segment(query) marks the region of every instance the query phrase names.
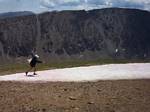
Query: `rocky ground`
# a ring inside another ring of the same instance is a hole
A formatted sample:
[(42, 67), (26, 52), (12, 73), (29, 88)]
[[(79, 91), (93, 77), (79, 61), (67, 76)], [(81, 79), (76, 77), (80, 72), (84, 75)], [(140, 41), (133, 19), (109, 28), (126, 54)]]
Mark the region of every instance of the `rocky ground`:
[(14, 82), (0, 82), (0, 112), (149, 112), (150, 110), (150, 80), (124, 80), (120, 81), (109, 81), (87, 82), (58, 82), (38, 83), (34, 83)]

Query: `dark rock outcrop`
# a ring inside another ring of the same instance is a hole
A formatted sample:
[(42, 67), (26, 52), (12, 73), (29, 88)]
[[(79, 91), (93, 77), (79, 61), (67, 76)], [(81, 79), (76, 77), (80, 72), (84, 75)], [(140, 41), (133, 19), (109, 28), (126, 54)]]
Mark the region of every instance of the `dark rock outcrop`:
[(70, 11), (52, 12), (48, 12), (37, 15), (36, 14), (21, 16), (10, 18), (0, 19), (0, 57), (4, 59), (15, 59), (19, 57), (25, 57), (29, 56), (32, 51), (36, 49), (40, 56), (45, 58), (45, 60), (62, 59), (92, 59), (99, 58), (132, 59), (149, 59), (150, 57), (150, 12), (133, 9), (108, 8), (110, 9), (103, 9), (87, 11), (82, 10), (80, 11)]
[(31, 51), (36, 45), (36, 33), (37, 35), (35, 16), (32, 15), (27, 17), (25, 16), (12, 18), (10, 19), (6, 19), (0, 20), (0, 56), (7, 58), (14, 58), (22, 56), (28, 56)]

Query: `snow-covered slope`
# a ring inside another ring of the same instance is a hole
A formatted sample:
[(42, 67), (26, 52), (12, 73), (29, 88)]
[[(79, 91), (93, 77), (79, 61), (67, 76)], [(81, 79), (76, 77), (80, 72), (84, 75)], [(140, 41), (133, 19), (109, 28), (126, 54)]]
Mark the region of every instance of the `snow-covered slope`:
[(150, 79), (150, 63), (134, 63), (132, 64), (116, 64), (102, 65), (96, 66), (80, 67), (72, 68), (58, 69), (42, 71), (37, 71), (38, 75), (34, 76), (33, 77), (32, 73), (29, 73), (29, 77), (25, 76), (25, 73), (18, 73), (10, 75), (0, 76), (0, 81), (87, 81), (106, 80), (112, 80), (131, 79)]

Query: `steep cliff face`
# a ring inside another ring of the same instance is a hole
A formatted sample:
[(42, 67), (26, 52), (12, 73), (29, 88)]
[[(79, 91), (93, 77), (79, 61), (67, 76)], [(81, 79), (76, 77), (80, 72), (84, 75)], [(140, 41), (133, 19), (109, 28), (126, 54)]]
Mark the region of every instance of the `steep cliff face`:
[(137, 58), (137, 59), (150, 58), (150, 12), (138, 10), (126, 9), (111, 8), (109, 9), (104, 9), (88, 11), (69, 11), (53, 12), (49, 12), (37, 15), (36, 14), (23, 16), (4, 19), (0, 19), (0, 54), (1, 58), (10, 58), (25, 57), (29, 55), (34, 48), (41, 56), (48, 60), (59, 59), (66, 59), (75, 58), (80, 59), (109, 58), (120, 58), (124, 59)]
[(150, 39), (150, 13), (145, 11), (125, 9), (103, 9), (99, 10), (94, 10), (86, 12), (87, 11), (73, 11), (53, 12), (41, 14), (39, 18), (41, 25), (41, 33), (42, 51), (48, 54), (57, 54), (58, 56), (63, 55), (71, 56), (76, 55), (76, 57), (83, 58), (89, 57), (90, 58), (128, 58), (146, 58), (150, 57), (150, 43), (149, 45)]
[(14, 58), (22, 56), (28, 56), (28, 55), (35, 46), (36, 44), (36, 36), (37, 32), (36, 28), (36, 19), (34, 15), (32, 15), (32, 16), (25, 17), (27, 16), (17, 17), (5, 19), (0, 20), (0, 56), (6, 58)]

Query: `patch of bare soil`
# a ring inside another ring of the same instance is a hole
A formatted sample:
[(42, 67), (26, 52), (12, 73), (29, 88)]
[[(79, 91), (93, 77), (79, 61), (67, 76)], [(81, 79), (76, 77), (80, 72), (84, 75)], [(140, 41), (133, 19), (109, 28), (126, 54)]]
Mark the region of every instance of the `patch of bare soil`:
[(78, 83), (72, 82), (58, 82), (38, 83), (34, 83), (12, 82), (0, 82), (0, 112), (150, 112), (150, 80), (126, 80), (122, 81), (109, 81), (87, 82), (82, 82)]

